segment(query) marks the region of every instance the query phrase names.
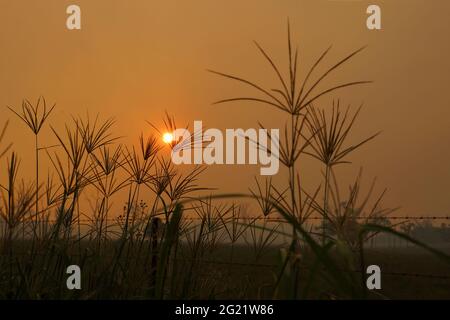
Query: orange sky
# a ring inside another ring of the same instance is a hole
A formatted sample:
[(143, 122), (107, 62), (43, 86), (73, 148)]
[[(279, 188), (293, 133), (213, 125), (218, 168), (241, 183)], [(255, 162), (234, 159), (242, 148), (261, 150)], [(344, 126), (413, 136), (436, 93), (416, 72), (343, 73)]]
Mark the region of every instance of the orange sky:
[[(338, 1), (306, 0), (277, 1), (273, 0), (182, 1), (122, 0), (71, 1), (51, 0), (0, 0), (0, 125), (8, 118), (12, 121), (8, 137), (22, 157), (25, 170), (32, 165), (32, 135), (12, 116), (5, 106), (19, 106), (23, 97), (35, 100), (41, 93), (50, 102), (57, 102), (57, 109), (51, 119), (53, 125), (59, 129), (74, 114), (96, 113), (117, 118), (117, 134), (126, 136), (123, 142), (134, 141), (142, 130), (151, 130), (144, 120), (158, 123), (165, 111), (175, 114), (181, 125), (201, 119), (207, 126), (220, 128), (255, 127), (258, 120), (273, 128), (282, 127), (284, 117), (275, 110), (252, 104), (240, 103), (218, 106), (211, 106), (212, 101), (250, 92), (247, 88), (217, 77), (204, 70), (208, 68), (247, 77), (270, 86), (276, 80), (269, 67), (251, 42), (256, 39), (284, 68), (287, 59), (286, 34), (286, 19), (290, 18), (295, 42), (300, 46), (300, 67), (307, 69), (318, 55), (332, 43), (333, 49), (327, 61), (331, 63), (363, 45), (368, 45), (367, 49), (332, 77), (331, 81), (375, 80), (372, 85), (340, 91), (332, 97), (354, 105), (365, 104), (352, 136), (354, 140), (381, 130), (383, 134), (351, 156), (353, 164), (337, 171), (348, 184), (362, 165), (367, 185), (376, 175), (379, 191), (385, 187), (389, 188), (385, 203), (390, 207), (401, 206), (403, 214), (448, 214), (450, 205), (450, 151), (447, 145), (450, 135), (450, 97), (446, 91), (450, 80), (450, 45), (448, 39), (450, 28), (450, 2), (445, 0)], [(224, 191), (245, 191), (259, 172), (258, 166), (215, 166), (208, 169), (203, 181)], [(382, 9), (382, 31), (368, 31), (365, 26), (365, 10), (369, 3), (379, 4)], [(70, 31), (65, 28), (66, 6), (77, 3), (82, 9), (82, 31)], [(313, 188), (320, 183), (319, 165), (312, 160), (301, 160), (300, 166), (305, 166), (304, 177), (307, 186)], [(329, 106), (330, 98), (321, 100), (320, 106)], [(0, 169), (0, 177), (4, 177), (4, 160)], [(45, 137), (52, 136), (47, 128)]]

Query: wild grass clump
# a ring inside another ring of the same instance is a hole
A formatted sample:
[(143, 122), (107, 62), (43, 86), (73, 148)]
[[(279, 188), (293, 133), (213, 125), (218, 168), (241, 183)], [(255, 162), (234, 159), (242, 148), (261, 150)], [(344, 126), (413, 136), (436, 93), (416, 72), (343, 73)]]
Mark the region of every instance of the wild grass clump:
[[(364, 298), (368, 295), (364, 278), (364, 243), (380, 232), (390, 232), (402, 237), (407, 237), (386, 226), (388, 215), (394, 210), (381, 208), (381, 203), (385, 191), (373, 201), (373, 207), (368, 209), (374, 185), (360, 204), (357, 202), (361, 187), (361, 174), (349, 189), (349, 196), (345, 199), (341, 199), (340, 186), (334, 168), (339, 165), (351, 163), (348, 159), (352, 153), (376, 137), (380, 133), (376, 133), (353, 144), (347, 142), (361, 108), (360, 106), (352, 116), (349, 105), (343, 112), (340, 98), (335, 100), (331, 107), (318, 108), (324, 103), (320, 99), (340, 90), (371, 83), (365, 80), (345, 82), (327, 87), (322, 85), (326, 79), (360, 53), (365, 47), (356, 50), (325, 69), (323, 73), (317, 73), (318, 66), (323, 64), (331, 48), (325, 50), (303, 77), (299, 74), (298, 61), (298, 50), (293, 48), (290, 27), (288, 22), (287, 42), (288, 46), (288, 68), (286, 77), (275, 61), (259, 43), (255, 42), (256, 47), (271, 67), (278, 82), (279, 86), (275, 88), (266, 88), (254, 81), (226, 73), (210, 70), (214, 74), (241, 83), (250, 88), (257, 94), (218, 100), (215, 104), (221, 104), (233, 102), (252, 102), (261, 107), (267, 106), (287, 115), (286, 123), (279, 125), (285, 129), (279, 146), (280, 161), (287, 171), (285, 184), (274, 185), (271, 179), (267, 179), (262, 189), (260, 182), (256, 181), (257, 190), (250, 190), (250, 194), (229, 195), (256, 199), (263, 215), (278, 214), (292, 226), (291, 245), (283, 249), (280, 262), (281, 268), (277, 276), (273, 297), (310, 297), (310, 289), (319, 276), (329, 283), (319, 290), (319, 296), (330, 298)], [(324, 167), (323, 184), (310, 191), (304, 186), (298, 164), (302, 156), (309, 156), (319, 161)], [(307, 253), (312, 253), (314, 262), (310, 272), (302, 272), (301, 265)], [(308, 220), (314, 216), (319, 217), (322, 222), (318, 228), (307, 224)], [(306, 287), (299, 288), (299, 278), (306, 273)], [(271, 232), (266, 226), (259, 226), (261, 230)], [(342, 273), (339, 268), (343, 267), (350, 272)], [(282, 283), (287, 286), (281, 291)], [(359, 269), (359, 276), (354, 272)], [(269, 133), (267, 139), (272, 139)], [(338, 255), (332, 256), (332, 251)], [(448, 255), (444, 259), (448, 261)]]
[[(317, 67), (323, 63), (331, 48), (325, 50), (303, 77), (299, 74), (297, 49), (293, 49), (290, 29), (288, 25), (288, 71), (286, 77), (267, 52), (256, 42), (257, 49), (270, 65), (279, 81), (279, 87), (274, 89), (264, 88), (255, 82), (216, 71), (211, 72), (227, 78), (245, 84), (261, 95), (221, 99), (218, 103), (250, 101), (269, 106), (287, 115), (280, 147), (280, 160), (286, 171), (284, 183), (274, 183), (272, 179), (258, 180), (248, 194), (223, 195), (199, 182), (205, 167), (199, 166), (184, 168), (174, 166), (169, 157), (172, 149), (192, 147), (184, 140), (162, 145), (160, 136), (177, 128), (174, 117), (166, 114), (162, 128), (149, 122), (155, 133), (140, 135), (134, 144), (127, 145), (114, 133), (116, 120), (73, 116), (61, 131), (48, 124), (55, 105), (49, 107), (42, 96), (34, 104), (24, 99), (21, 109), (10, 108), (14, 115), (29, 128), (34, 136), (35, 172), (34, 181), (21, 180), (21, 163), (18, 156), (5, 141), (8, 121), (0, 132), (0, 160), (6, 163), (6, 181), (0, 183), (0, 299), (160, 299), (279, 298), (294, 299), (305, 298), (328, 299), (374, 298), (366, 289), (363, 275), (367, 256), (365, 243), (380, 232), (393, 234), (427, 250), (448, 263), (448, 256), (394, 229), (387, 223), (390, 210), (382, 207), (381, 202), (384, 192), (372, 200), (373, 185), (363, 200), (360, 174), (344, 196), (334, 167), (346, 163), (353, 152), (375, 138), (377, 134), (348, 143), (359, 109), (351, 116), (350, 107), (343, 111), (339, 99), (331, 107), (323, 106), (321, 98), (371, 81), (349, 81), (327, 87), (321, 87), (325, 80), (361, 52), (362, 47), (332, 64), (322, 73), (317, 73)], [(303, 157), (311, 157), (322, 163), (323, 170), (316, 186), (305, 186), (299, 164)], [(82, 269), (82, 290), (68, 290), (66, 284), (66, 268), (74, 263)], [(40, 140), (40, 133), (48, 127), (58, 144), (49, 146)], [(50, 171), (43, 176), (41, 166), (43, 156), (50, 165)], [(250, 206), (243, 199), (256, 202), (258, 209)], [(318, 224), (310, 223), (316, 217), (322, 222)]]

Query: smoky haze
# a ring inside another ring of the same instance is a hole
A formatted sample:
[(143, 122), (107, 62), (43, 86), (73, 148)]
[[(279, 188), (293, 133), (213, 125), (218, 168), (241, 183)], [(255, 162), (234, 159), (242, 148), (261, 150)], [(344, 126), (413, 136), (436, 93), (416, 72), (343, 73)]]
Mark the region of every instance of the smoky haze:
[[(287, 17), (290, 21), (294, 43), (298, 45), (300, 74), (304, 76), (307, 69), (328, 46), (333, 45), (325, 65), (330, 65), (359, 47), (368, 45), (363, 52), (333, 74), (328, 83), (365, 80), (373, 80), (373, 84), (341, 90), (317, 103), (318, 107), (330, 107), (333, 98), (340, 98), (343, 104), (364, 105), (349, 142), (353, 142), (379, 131), (383, 133), (351, 156), (352, 165), (342, 166), (337, 172), (345, 185), (350, 183), (362, 167), (366, 189), (373, 178), (377, 177), (377, 190), (388, 189), (384, 205), (392, 207), (401, 206), (402, 213), (414, 215), (443, 215), (450, 211), (450, 151), (447, 146), (450, 135), (450, 97), (447, 92), (450, 81), (450, 44), (447, 37), (450, 32), (450, 1), (376, 1), (382, 9), (382, 31), (369, 31), (365, 26), (367, 1), (271, 1), (265, 0), (199, 1), (193, 2), (136, 0), (132, 1), (77, 1), (82, 13), (82, 30), (70, 31), (65, 28), (66, 8), (73, 1), (0, 1), (0, 88), (0, 125), (9, 118), (11, 122), (6, 138), (22, 158), (22, 176), (33, 177), (33, 136), (5, 106), (19, 107), (23, 98), (35, 100), (43, 94), (49, 103), (56, 102), (56, 110), (51, 118), (52, 125), (60, 130), (71, 115), (99, 114), (105, 118), (111, 116), (117, 119), (117, 135), (124, 136), (123, 143), (134, 143), (140, 132), (152, 132), (145, 119), (159, 125), (166, 110), (175, 116), (179, 124), (192, 126), (194, 120), (201, 120), (209, 128), (254, 128), (259, 120), (268, 128), (284, 127), (285, 116), (273, 109), (250, 103), (240, 102), (222, 105), (211, 105), (216, 100), (252, 93), (252, 89), (208, 73), (207, 68), (246, 77), (269, 87), (277, 82), (272, 71), (253, 43), (256, 39), (287, 73)], [(259, 166), (234, 166), (210, 166), (203, 176), (202, 183), (225, 192), (245, 192), (259, 173)], [(312, 168), (304, 171), (303, 179), (308, 187), (315, 188), (321, 182), (319, 163), (303, 156), (298, 165)], [(45, 145), (57, 143), (48, 126), (42, 136)], [(0, 165), (0, 178), (5, 179), (5, 158)], [(41, 165), (44, 172), (49, 164), (44, 160)], [(281, 169), (277, 178), (282, 179), (286, 173)]]

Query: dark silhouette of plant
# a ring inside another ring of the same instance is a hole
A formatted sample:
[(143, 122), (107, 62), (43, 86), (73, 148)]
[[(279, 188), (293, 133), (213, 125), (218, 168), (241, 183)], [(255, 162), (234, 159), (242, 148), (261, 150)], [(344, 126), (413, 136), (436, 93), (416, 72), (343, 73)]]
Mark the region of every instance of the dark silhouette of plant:
[(46, 101), (44, 97), (40, 96), (34, 106), (29, 100), (23, 100), (22, 105), (21, 111), (17, 112), (13, 108), (9, 107), (8, 108), (25, 123), (35, 136), (35, 172), (36, 174), (35, 211), (37, 215), (39, 212), (39, 205), (38, 201), (39, 197), (39, 152), (40, 150), (38, 137), (41, 130), (43, 126), (55, 107), (55, 103), (48, 110)]
[[(324, 59), (330, 51), (331, 47), (324, 51), (301, 80), (298, 69), (298, 50), (292, 48), (290, 25), (288, 21), (287, 39), (288, 49), (288, 77), (284, 76), (272, 57), (255, 41), (255, 45), (273, 70), (276, 77), (279, 81), (279, 87), (274, 89), (264, 88), (255, 82), (236, 76), (211, 70), (210, 72), (232, 80), (240, 82), (256, 90), (262, 96), (251, 96), (222, 99), (213, 104), (241, 101), (249, 101), (270, 106), (289, 114), (288, 124), (284, 124), (284, 139), (279, 146), (280, 161), (288, 170), (288, 186), (287, 191), (290, 198), (289, 212), (294, 216), (298, 217), (303, 216), (298, 198), (301, 193), (300, 176), (296, 169), (296, 163), (299, 157), (306, 149), (315, 135), (315, 132), (311, 132), (311, 136), (307, 137), (303, 134), (306, 124), (306, 109), (320, 98), (341, 89), (358, 85), (370, 83), (370, 81), (352, 81), (320, 89), (320, 85), (335, 71), (364, 49), (360, 48), (328, 67), (326, 71), (315, 76), (316, 68), (323, 63)], [(275, 199), (285, 191), (279, 191)], [(269, 134), (268, 139), (272, 140)]]
[[(1, 131), (0, 132), (0, 144), (4, 138), (6, 131), (8, 127), (9, 122), (7, 121), (4, 125)], [(12, 144), (12, 143), (1, 149), (0, 150), (0, 158), (2, 158), (8, 151), (11, 148)]]
[(318, 110), (312, 104), (308, 109), (306, 116), (306, 126), (308, 129), (311, 137), (309, 145), (311, 151), (307, 150), (304, 153), (311, 156), (324, 164), (325, 170), (323, 214), (325, 221), (328, 219), (328, 206), (330, 183), (330, 176), (334, 166), (345, 163), (349, 163), (345, 159), (349, 154), (369, 141), (375, 138), (380, 133), (377, 133), (363, 140), (356, 144), (349, 146), (344, 146), (361, 108), (360, 106), (351, 118), (349, 115), (350, 106), (349, 105), (344, 113), (341, 110), (340, 100), (333, 102), (331, 116), (328, 120), (324, 109)]

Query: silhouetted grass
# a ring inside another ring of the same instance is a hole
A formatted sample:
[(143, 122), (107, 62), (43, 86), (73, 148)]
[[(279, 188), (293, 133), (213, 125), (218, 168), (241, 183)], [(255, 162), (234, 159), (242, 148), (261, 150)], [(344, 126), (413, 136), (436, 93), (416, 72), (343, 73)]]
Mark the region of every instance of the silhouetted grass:
[[(332, 299), (394, 298), (402, 295), (395, 291), (369, 292), (365, 285), (365, 268), (369, 259), (380, 263), (374, 252), (365, 247), (367, 240), (380, 233), (390, 233), (430, 253), (433, 261), (449, 262), (448, 255), (395, 230), (388, 220), (389, 209), (382, 208), (381, 201), (384, 193), (372, 200), (372, 189), (360, 200), (361, 174), (350, 187), (348, 194), (343, 195), (333, 167), (348, 161), (350, 154), (374, 138), (376, 134), (348, 146), (347, 141), (360, 109), (351, 117), (348, 109), (342, 113), (338, 99), (331, 110), (317, 108), (322, 98), (341, 89), (369, 83), (369, 81), (350, 81), (320, 89), (322, 82), (362, 50), (358, 49), (334, 63), (321, 74), (314, 74), (329, 52), (330, 47), (314, 62), (303, 77), (299, 75), (297, 50), (292, 48), (291, 33), (288, 25), (288, 73), (287, 78), (266, 51), (256, 42), (257, 49), (270, 65), (279, 81), (279, 88), (266, 89), (255, 82), (216, 71), (211, 72), (254, 88), (261, 95), (222, 99), (216, 103), (251, 101), (283, 111), (287, 116), (280, 148), (280, 160), (287, 173), (285, 181), (276, 183), (270, 178), (262, 182), (256, 179), (256, 186), (247, 194), (222, 194), (198, 183), (206, 167), (196, 166), (182, 169), (174, 166), (169, 157), (171, 149), (192, 147), (184, 140), (165, 145), (160, 141), (161, 129), (152, 124), (157, 135), (140, 135), (135, 144), (124, 145), (114, 133), (115, 120), (74, 116), (61, 132), (50, 126), (58, 146), (45, 146), (38, 138), (54, 107), (48, 109), (44, 98), (39, 98), (35, 106), (25, 99), (20, 112), (10, 108), (35, 134), (35, 179), (30, 184), (19, 180), (20, 161), (16, 152), (10, 152), (12, 145), (4, 144), (8, 122), (0, 132), (0, 158), (7, 163), (5, 183), (0, 184), (1, 249), (0, 254), (0, 299), (216, 299), (221, 298)], [(297, 165), (300, 159), (311, 155), (325, 166), (324, 181), (309, 189), (301, 179), (304, 168)], [(82, 290), (68, 290), (66, 286), (66, 267), (73, 264), (79, 265), (82, 271)], [(44, 183), (40, 183), (40, 151), (45, 151), (51, 168)], [(167, 114), (162, 124), (168, 132), (177, 128), (174, 117)], [(255, 201), (259, 209), (248, 209), (242, 200)], [(311, 217), (321, 217), (323, 222), (320, 227), (309, 222)], [(116, 205), (125, 199), (123, 206)]]

